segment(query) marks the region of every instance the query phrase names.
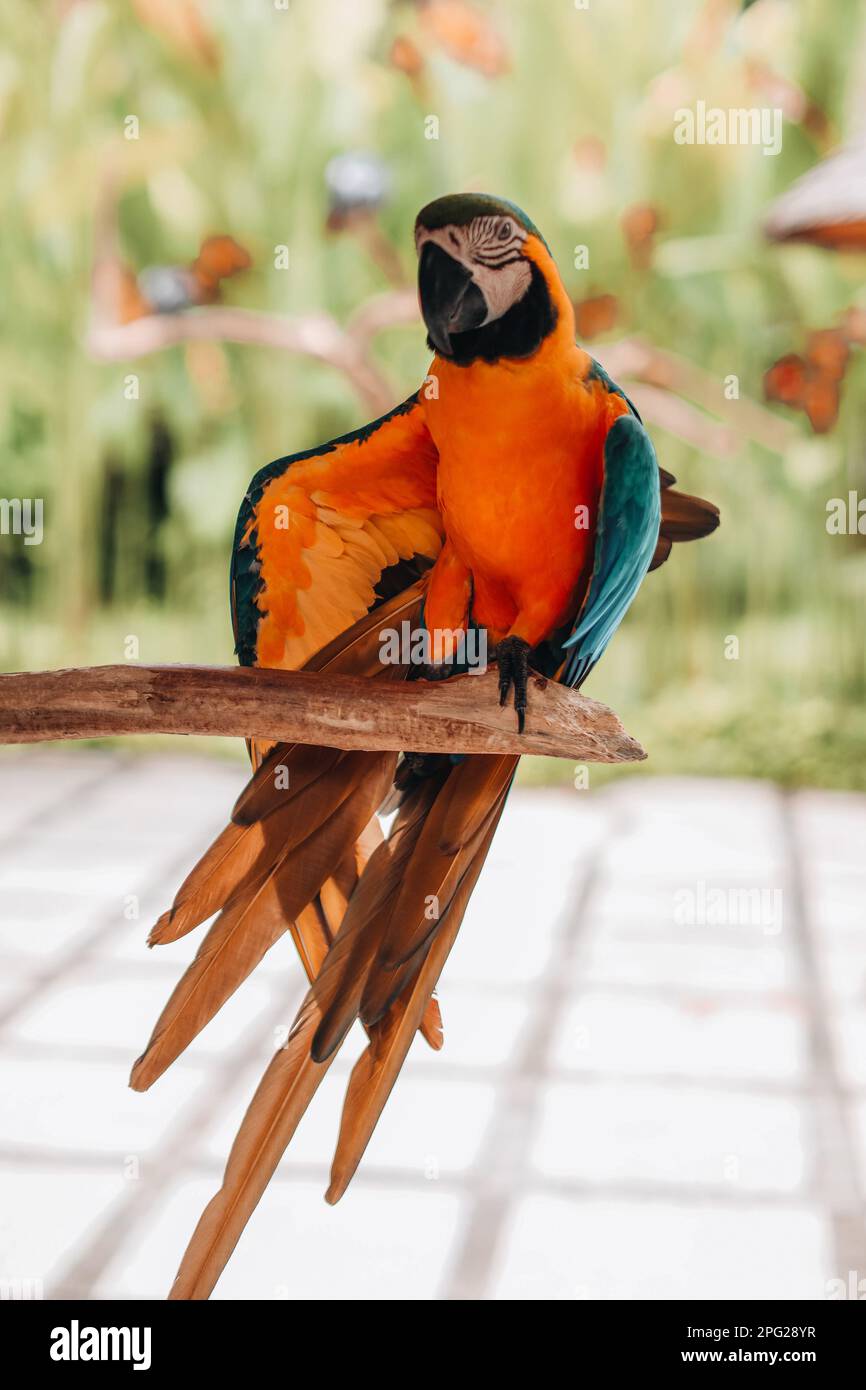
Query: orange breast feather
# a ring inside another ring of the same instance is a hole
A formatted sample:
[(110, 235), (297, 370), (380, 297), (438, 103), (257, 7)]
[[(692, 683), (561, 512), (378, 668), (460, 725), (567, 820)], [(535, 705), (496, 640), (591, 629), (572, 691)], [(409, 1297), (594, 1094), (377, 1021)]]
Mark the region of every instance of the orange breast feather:
[[(424, 401), (427, 423), (439, 453), (438, 497), (448, 541), (473, 577), (473, 617), (490, 628), (494, 641), (511, 632), (534, 645), (555, 629), (568, 614), (592, 564), (596, 514), (602, 480), (604, 439), (613, 420), (627, 408), (621, 398), (609, 394), (598, 380), (587, 380), (591, 358), (574, 344), (571, 305), (561, 307), (558, 327), (531, 360), (460, 367), (436, 357), (430, 370), (438, 385), (438, 396)], [(456, 625), (445, 594), (439, 607), (428, 602), (428, 626), (448, 628)]]

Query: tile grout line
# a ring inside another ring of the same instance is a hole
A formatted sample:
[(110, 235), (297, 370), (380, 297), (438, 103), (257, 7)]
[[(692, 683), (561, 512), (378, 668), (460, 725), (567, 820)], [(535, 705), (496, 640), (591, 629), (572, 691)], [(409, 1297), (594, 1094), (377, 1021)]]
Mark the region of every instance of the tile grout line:
[(829, 1018), (833, 1003), (825, 994), (802, 866), (805, 849), (801, 842), (796, 816), (795, 797), (780, 791), (779, 796), (780, 819), (788, 853), (786, 873), (788, 890), (785, 910), (793, 920), (793, 937), (800, 957), (803, 991), (808, 1004), (811, 1061), (814, 1079), (815, 1186), (824, 1197), (832, 1229), (835, 1277), (847, 1278), (849, 1271), (866, 1272), (866, 1229), (864, 1225), (864, 1196), (859, 1179), (856, 1144), (845, 1103), (847, 1092), (839, 1076)]
[[(52, 820), (61, 810), (66, 809), (66, 798), (69, 793), (68, 789), (57, 798), (40, 807), (0, 836), (0, 848), (6, 849), (18, 839), (28, 835), (39, 826), (40, 829), (44, 819)], [(132, 761), (131, 755), (110, 753), (108, 757), (108, 766), (102, 768), (75, 786), (72, 795), (89, 794), (112, 780), (129, 766)]]
[[(15, 1019), (61, 979), (93, 956), (94, 949), (120, 925), (121, 917), (119, 900), (118, 905), (95, 915), (94, 922), (65, 948), (61, 947), (50, 957), (44, 968), (36, 970), (22, 992), (0, 1009), (0, 1046), (3, 1042), (2, 1031)], [(184, 872), (188, 862), (190, 842), (185, 842), (185, 847), (164, 864), (159, 872), (166, 877), (169, 884), (175, 883)], [(112, 961), (98, 961), (101, 968), (116, 963)], [(118, 961), (118, 973), (122, 973), (122, 967), (130, 963)]]
[[(264, 1034), (285, 1023), (287, 1012), (286, 1001), (282, 999), (270, 1006), (233, 1051), (228, 1052), (221, 1063), (210, 1068), (202, 1084), (197, 1103), (186, 1105), (182, 1119), (148, 1161), (149, 1178), (146, 1188), (124, 1194), (103, 1213), (96, 1232), (61, 1273), (51, 1294), (52, 1300), (67, 1297), (66, 1289), (77, 1289), (76, 1297), (90, 1298), (94, 1286), (132, 1232), (138, 1228), (161, 1198), (166, 1186), (189, 1153), (191, 1143), (208, 1130), (219, 1114), (213, 1097), (232, 1094), (244, 1072), (256, 1055)], [(174, 1272), (166, 1270), (167, 1290)], [(222, 1167), (214, 1189), (222, 1176)]]
[[(804, 883), (805, 839), (793, 797), (775, 793), (785, 848), (782, 864), (775, 867), (785, 888), (789, 948), (800, 972), (812, 1072), (800, 1083), (785, 1080), (569, 1070), (551, 1065), (549, 1046), (567, 1003), (590, 990), (630, 993), (631, 985), (566, 979), (595, 896), (609, 877), (598, 863), (622, 829), (619, 815), (604, 818), (595, 854), (571, 864), (570, 886), (575, 896), (559, 911), (548, 960), (532, 985), (531, 1006), (512, 1058), (498, 1073), (487, 1067), (451, 1068), (446, 1077), (502, 1081), (473, 1169), (443, 1175), (443, 1185), (468, 1203), (467, 1222), (443, 1263), (445, 1299), (484, 1299), (512, 1206), (526, 1192), (553, 1192), (571, 1198), (616, 1196), (635, 1201), (714, 1201), (729, 1212), (769, 1201), (782, 1206), (820, 1202), (833, 1231), (835, 1274), (864, 1269), (863, 1184), (859, 1177), (856, 1144), (846, 1103), (858, 1093), (839, 1073), (833, 1041), (831, 1004), (821, 970), (816, 926)], [(739, 1191), (729, 1196), (709, 1188), (666, 1191), (664, 1183), (595, 1182), (535, 1172), (528, 1163), (545, 1089), (555, 1080), (580, 1087), (608, 1084), (657, 1084), (803, 1097), (814, 1133), (813, 1162), (803, 1184), (790, 1192)], [(73, 1289), (84, 1298), (150, 1212), (182, 1161), (185, 1170), (218, 1177), (223, 1165), (188, 1158), (185, 1148), (213, 1113), (214, 1094), (230, 1087), (235, 1100), (238, 1072), (250, 1062), (273, 1010), (275, 1021), (285, 1022), (285, 1000), (277, 1010), (276, 993), (282, 983), (268, 976), (270, 998), (260, 1018), (241, 1033), (238, 1057), (231, 1051), (209, 1056), (202, 1086), (209, 1098), (193, 1097), (190, 1109), (158, 1141), (148, 1159), (148, 1194), (131, 1184), (100, 1213), (92, 1239), (60, 1276), (56, 1298)], [(64, 952), (60, 967), (34, 975), (24, 1003), (28, 1005), (65, 975), (94, 961), (135, 974), (149, 966), (101, 960), (96, 951), (117, 920), (97, 912), (92, 927)], [(370, 1187), (417, 1183), (413, 1170), (367, 1169)], [(59, 1045), (5, 1043), (14, 1053), (65, 1056)], [(125, 759), (86, 783), (84, 791), (115, 780), (128, 766)], [(311, 1164), (285, 1169), (281, 1181), (321, 1175)], [(427, 1066), (411, 1072), (419, 1080), (442, 1079), (442, 1072)], [(30, 819), (55, 817), (64, 804), (63, 798)], [(723, 1002), (743, 1003), (743, 994), (721, 992)], [(68, 1155), (44, 1154), (51, 1163), (74, 1161)], [(649, 997), (658, 994), (656, 985), (639, 987)], [(760, 1009), (762, 995), (755, 993), (753, 1003)], [(108, 1048), (113, 1060), (123, 1048)], [(156, 875), (173, 872), (163, 864)], [(685, 985), (676, 995), (694, 992)]]
[[(552, 1194), (571, 1199), (645, 1204), (649, 1202), (680, 1206), (704, 1205), (723, 1210), (775, 1207), (783, 1208), (803, 1207), (803, 1193), (769, 1188), (735, 1189), (730, 1186), (697, 1185), (684, 1188), (658, 1180), (620, 1179), (613, 1180), (576, 1178), (539, 1172), (528, 1181), (524, 1191), (546, 1196)], [(116, 1171), (128, 1155), (119, 1151), (52, 1150), (29, 1147), (0, 1149), (0, 1167), (24, 1169), (38, 1165), (62, 1171), (74, 1167), (96, 1168), (102, 1171)], [(430, 1180), (415, 1168), (366, 1166), (352, 1181), (352, 1192), (379, 1190), (391, 1192), (396, 1188), (421, 1194), (430, 1192)], [(268, 1186), (282, 1187), (305, 1183), (319, 1184), (324, 1191), (329, 1179), (329, 1163), (296, 1159), (277, 1171)], [(469, 1170), (456, 1170), (439, 1177), (438, 1190), (459, 1196), (479, 1197), (487, 1184)], [(213, 1180), (215, 1187), (221, 1181), (225, 1161), (193, 1156), (184, 1163), (184, 1176)]]
[(476, 1166), (481, 1179), (478, 1194), (439, 1298), (449, 1301), (477, 1301), (486, 1299), (494, 1266), (512, 1203), (521, 1190), (519, 1182), (527, 1176), (529, 1153), (547, 1076), (550, 1045), (560, 1018), (574, 995), (574, 981), (567, 977), (592, 899), (601, 881), (600, 856), (617, 836), (623, 818), (619, 817), (607, 827), (587, 865), (581, 866), (577, 902), (563, 909), (544, 973), (534, 994), (535, 1008), (523, 1040), (509, 1069)]
[[(159, 1185), (152, 1183), (146, 1202), (125, 1193), (103, 1215), (97, 1231), (58, 1282), (77, 1289), (90, 1288), (131, 1229), (138, 1225), (159, 1196)], [(118, 913), (113, 911), (98, 914), (93, 926), (64, 949), (59, 950), (45, 968), (36, 972), (26, 988), (0, 1012), (0, 1030), (72, 971), (76, 970), (90, 958), (95, 960), (94, 951), (118, 924)], [(212, 1099), (210, 1095), (193, 1107), (154, 1155), (153, 1165), (157, 1175), (172, 1171), (190, 1137), (201, 1131), (201, 1124), (214, 1116)], [(213, 1067), (210, 1077), (221, 1087), (232, 1085), (255, 1053), (261, 1034), (258, 1028), (251, 1028), (248, 1046), (224, 1064)], [(83, 789), (88, 791), (116, 781), (134, 761), (131, 757), (113, 757), (111, 766), (85, 782)], [(189, 844), (158, 870), (173, 882), (184, 869), (188, 858)], [(26, 831), (65, 808), (65, 801), (61, 798), (47, 809), (43, 808), (25, 823)], [(267, 1012), (274, 1025), (285, 1020), (286, 1005), (284, 1000)]]
[[(815, 1083), (807, 1078), (748, 1075), (699, 1074), (656, 1071), (630, 1071), (609, 1067), (582, 1070), (547, 1063), (536, 1073), (527, 1065), (526, 1075), (540, 1083), (557, 1084), (578, 1089), (613, 1085), (626, 1088), (656, 1086), (683, 1092), (692, 1090), (760, 1099), (811, 1099)], [(0, 1068), (4, 1061), (65, 1062), (115, 1065), (126, 1063), (129, 1055), (128, 1047), (118, 1044), (40, 1042), (29, 1038), (0, 1039)], [(498, 1065), (453, 1062), (440, 1055), (432, 1062), (408, 1061), (400, 1076), (420, 1082), (452, 1081), (473, 1084), (495, 1084), (502, 1074)], [(839, 1083), (840, 1092), (847, 1101), (855, 1102), (863, 1097), (863, 1087)], [(348, 1082), (352, 1066), (338, 1063), (332, 1067), (332, 1073)], [(176, 972), (170, 984), (176, 983)]]

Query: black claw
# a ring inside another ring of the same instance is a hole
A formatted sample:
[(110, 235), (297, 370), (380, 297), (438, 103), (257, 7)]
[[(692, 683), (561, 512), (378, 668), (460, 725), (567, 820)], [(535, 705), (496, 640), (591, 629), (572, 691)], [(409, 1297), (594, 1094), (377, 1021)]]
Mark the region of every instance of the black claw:
[(500, 706), (504, 706), (513, 685), (514, 692), (513, 704), (518, 716), (518, 732), (524, 733), (529, 669), (529, 646), (523, 639), (516, 637), (508, 637), (501, 641), (495, 653), (499, 668), (499, 684)]

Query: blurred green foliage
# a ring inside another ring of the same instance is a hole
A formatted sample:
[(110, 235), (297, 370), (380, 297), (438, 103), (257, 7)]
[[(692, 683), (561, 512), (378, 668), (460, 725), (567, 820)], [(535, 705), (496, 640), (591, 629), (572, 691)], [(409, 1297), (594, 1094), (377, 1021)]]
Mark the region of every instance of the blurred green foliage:
[[(267, 460), (351, 429), (370, 414), (329, 366), (255, 347), (217, 348), (216, 389), (206, 390), (182, 346), (128, 363), (93, 362), (86, 352), (96, 209), (110, 170), (118, 181), (120, 252), (130, 267), (190, 262), (208, 232), (229, 232), (253, 253), (253, 269), (227, 285), (228, 301), (287, 315), (326, 309), (340, 320), (387, 283), (356, 237), (326, 233), (325, 164), (335, 153), (373, 149), (389, 164), (394, 188), (381, 223), (412, 276), (412, 221), (419, 206), (443, 192), (476, 186), (514, 198), (541, 225), (575, 297), (609, 291), (625, 306), (622, 328), (688, 357), (720, 380), (736, 373), (743, 394), (759, 400), (765, 368), (863, 297), (864, 259), (765, 244), (759, 228), (769, 202), (850, 130), (863, 14), (857, 0), (758, 0), (746, 10), (725, 0), (622, 0), (581, 9), (565, 0), (476, 3), (508, 44), (510, 71), (488, 78), (437, 47), (413, 4), (370, 0), (200, 0), (205, 43), (177, 36), (178, 1), (4, 0), (0, 81), (0, 494), (45, 498), (45, 541), (37, 548), (0, 536), (0, 662), (6, 669), (123, 660), (126, 635), (138, 635), (142, 661), (231, 659), (226, 573), (235, 509), (250, 475)], [(724, 464), (654, 429), (659, 456), (685, 487), (720, 503), (724, 528), (709, 542), (681, 549), (646, 586), (588, 690), (617, 709), (651, 752), (650, 770), (773, 776), (783, 782), (866, 787), (865, 552), (863, 538), (827, 536), (826, 499), (866, 487), (866, 365), (854, 358), (835, 432), (818, 441), (798, 422), (799, 441), (784, 459), (752, 446)], [(675, 108), (703, 100), (725, 107), (774, 104), (748, 85), (762, 65), (801, 87), (828, 122), (824, 136), (789, 120), (778, 158), (753, 147), (677, 146), (672, 139)], [(374, 351), (399, 400), (423, 377), (428, 355), (416, 326), (382, 333)], [(624, 209), (650, 202), (662, 220), (657, 256), (649, 271), (632, 266), (619, 223)], [(388, 60), (396, 34), (417, 42), (426, 67), (415, 85)], [(574, 153), (592, 139), (604, 146), (603, 166), (592, 174)], [(590, 269), (572, 269), (576, 244), (590, 247)], [(274, 267), (274, 247), (290, 247), (289, 271)], [(124, 139), (124, 119), (138, 117), (139, 140)], [(139, 399), (125, 398), (128, 373), (140, 377)], [(739, 637), (739, 660), (725, 659), (727, 636)], [(439, 139), (424, 137), (428, 115), (439, 117)], [(544, 775), (570, 777), (572, 769), (544, 766)]]

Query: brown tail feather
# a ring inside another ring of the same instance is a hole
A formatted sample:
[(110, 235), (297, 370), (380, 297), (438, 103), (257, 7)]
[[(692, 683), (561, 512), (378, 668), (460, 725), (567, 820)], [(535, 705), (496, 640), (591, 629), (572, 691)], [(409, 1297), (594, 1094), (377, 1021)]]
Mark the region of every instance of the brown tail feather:
[(467, 758), (452, 768), (423, 826), (416, 851), (403, 878), (387, 936), (383, 943), (380, 959), (386, 970), (393, 970), (405, 962), (419, 949), (436, 925), (436, 917), (430, 913), (432, 895), (437, 898), (439, 915), (444, 912), (454, 886), (462, 872), (461, 853), (489, 820), (491, 809), (510, 783), (517, 765), (515, 758), (479, 755)]
[(310, 1056), (310, 1043), (320, 1017), (315, 999), (309, 996), (285, 1047), (274, 1056), (247, 1110), (229, 1156), (221, 1188), (204, 1210), (183, 1258), (169, 1297), (173, 1300), (202, 1300), (209, 1296), (311, 1100), (331, 1063), (315, 1063)]
[(651, 563), (649, 567), (650, 572), (656, 569), (666, 562), (669, 556), (672, 548), (672, 541), (664, 536), (660, 533)]
[[(356, 844), (333, 877), (324, 884), (318, 897), (306, 912), (317, 908), (316, 921), (324, 917), (327, 929), (318, 939), (319, 945), (311, 968), (307, 967), (306, 958), (309, 954), (308, 941), (296, 942), (311, 984), (318, 974), (328, 950), (338, 931), (347, 906), (370, 855), (384, 839), (378, 818), (374, 816)], [(437, 998), (432, 996), (419, 1028), (421, 1035), (433, 1050), (440, 1051), (445, 1041), (440, 1007)], [(295, 927), (300, 930), (306, 917), (303, 913)]]
[(322, 1061), (338, 1048), (359, 1012), (364, 987), (394, 910), (400, 881), (410, 860), (439, 785), (431, 779), (427, 784), (422, 784), (402, 806), (389, 836), (372, 855), (352, 898), (337, 939), (312, 989), (319, 1001), (322, 1019), (313, 1041), (313, 1056)]
[(720, 521), (719, 510), (715, 505), (701, 498), (679, 492), (671, 488), (662, 489), (661, 498), (662, 515), (660, 534), (675, 542), (689, 541), (707, 536), (717, 529)]
[(440, 798), (442, 814), (442, 829), (437, 848), (444, 855), (453, 855), (466, 846), (488, 820), (491, 806), (510, 783), (517, 765), (517, 759), (493, 755), (476, 755), (457, 765)]
[(441, 921), (410, 991), (394, 1002), (386, 1016), (371, 1029), (371, 1042), (354, 1067), (345, 1099), (339, 1137), (326, 1200), (333, 1205), (343, 1195), (360, 1161), (408, 1052), (417, 1027), (417, 1022), (436, 983), (456, 937), (472, 892), (483, 865), (504, 804), (504, 794)]
[[(286, 751), (282, 764), (263, 763), (238, 801), (232, 820), (191, 872), (179, 890), (171, 909), (160, 918), (150, 933), (149, 945), (164, 944), (177, 940), (221, 908), (231, 904), (233, 897), (253, 880), (262, 876), (277, 860), (315, 829), (315, 814), (328, 815), (329, 797), (311, 796), (309, 792), (328, 777), (346, 756), (335, 750), (298, 748)], [(278, 767), (285, 770), (286, 777), (277, 776)]]
[(339, 750), (314, 746), (284, 743), (275, 746), (239, 795), (231, 812), (231, 822), (240, 825), (253, 825), (267, 819), (290, 802), (296, 800), (337, 764), (344, 755)]
[[(351, 890), (343, 889), (346, 899), (349, 899), (371, 855), (384, 838), (378, 818), (374, 816), (365, 830), (358, 839), (354, 849), (354, 882)], [(419, 1028), (420, 1033), (432, 1050), (439, 1051), (444, 1045), (444, 1029), (439, 1001), (434, 993), (430, 999)]]
[[(317, 1062), (312, 1055), (312, 1039), (343, 981), (342, 972), (333, 968), (323, 972), (305, 998), (285, 1048), (275, 1055), (247, 1110), (228, 1159), (222, 1187), (205, 1209), (186, 1251), (170, 1295), (171, 1299), (200, 1299), (208, 1297), (319, 1084), (336, 1054), (336, 1048), (325, 1062)], [(359, 933), (352, 919), (344, 920), (332, 951), (335, 958), (352, 950)], [(370, 863), (388, 848), (384, 843), (372, 853)], [(429, 1000), (424, 1012), (429, 1017)]]
[(419, 1029), (421, 1035), (433, 1051), (439, 1051), (444, 1045), (444, 1029), (439, 1002), (436, 994), (434, 992), (429, 998)]
[[(429, 943), (437, 934), (466, 875), (475, 863), (479, 845), (484, 839), (491, 822), (497, 822), (516, 767), (516, 759), (504, 757), (499, 760), (499, 788), (489, 790), (486, 799), (486, 817), (467, 841), (450, 856), (443, 856), (427, 834), (421, 836), (405, 881), (414, 881), (416, 896), (406, 896), (396, 905), (387, 936), (369, 973), (361, 1001), (360, 1017), (366, 1026), (371, 1026), (383, 1017), (394, 1001), (411, 983), (422, 966)], [(428, 915), (431, 897), (435, 900), (437, 913)], [(483, 859), (478, 864), (479, 872)]]
[(321, 891), (310, 904), (299, 913), (294, 922), (289, 924), (289, 930), (308, 980), (313, 980), (326, 957), (333, 939), (333, 934), (322, 905), (322, 895)]
[(661, 490), (661, 519), (658, 542), (649, 568), (655, 570), (665, 563), (671, 552), (673, 544), (703, 538), (716, 530), (720, 522), (719, 510), (715, 505), (701, 498), (678, 492), (671, 486), (675, 480), (673, 476), (660, 469)]
[[(370, 846), (363, 850), (352, 871), (351, 830), (370, 835), (377, 799), (371, 799), (362, 825), (353, 811), (329, 820), (346, 797), (357, 807), (365, 804), (356, 794), (356, 780), (375, 783), (383, 763), (374, 756), (283, 744), (266, 749), (257, 744), (254, 750), (257, 769), (235, 805), (232, 824), (224, 830), (183, 884), (170, 911), (161, 917), (149, 937), (151, 944), (172, 942), (222, 908), (190, 969), (179, 983), (156, 1026), (148, 1047), (133, 1069), (132, 1086), (146, 1089), (217, 1011), (283, 931), (290, 930), (308, 977), (312, 979), (325, 957)], [(419, 584), (383, 605), (314, 657), (309, 666), (355, 673), (389, 674), (378, 659), (382, 623), (417, 615), (425, 586)], [(431, 1046), (441, 1047), (441, 1016), (434, 1002), (422, 1022)], [(309, 896), (300, 901), (320, 866), (320, 856), (327, 848), (328, 870)], [(340, 856), (337, 838), (342, 830), (345, 835)], [(329, 834), (314, 833), (327, 823)], [(276, 776), (284, 765), (287, 777)]]
[[(239, 796), (232, 813), (232, 820), (181, 885), (171, 909), (160, 918), (149, 938), (151, 945), (177, 939), (226, 904), (230, 896), (243, 882), (262, 847), (260, 823), (322, 775), (344, 755), (336, 750), (285, 744), (267, 746), (255, 742), (255, 774)], [(386, 671), (379, 660), (379, 635), (383, 622), (417, 616), (424, 588), (421, 582), (361, 620), (307, 663), (312, 670), (328, 668), (351, 674), (374, 674)], [(288, 785), (281, 796), (282, 781), (275, 775), (282, 764), (289, 771)], [(245, 837), (240, 827), (253, 827), (253, 833)]]
[[(321, 1063), (312, 1057), (312, 1039), (343, 980), (340, 971), (333, 969), (323, 973), (305, 1000), (286, 1046), (274, 1057), (247, 1111), (229, 1157), (221, 1189), (206, 1207), (185, 1253), (169, 1297), (174, 1300), (207, 1299), (338, 1049)], [(372, 1031), (370, 1045), (352, 1074), (328, 1196), (332, 1203), (343, 1193), (360, 1159), (417, 1030), (436, 1007), (433, 992), (442, 967), (456, 935), (501, 812), (504, 795), (450, 904), (410, 992), (393, 1004), (386, 1019)], [(332, 950), (339, 951), (341, 939), (351, 950), (352, 938), (359, 934), (347, 917)], [(372, 867), (378, 850), (369, 859)]]
[(326, 819), (311, 813), (311, 819), (319, 824), (312, 834), (266, 870), (262, 882), (255, 879), (236, 894), (209, 931), (196, 958), (178, 984), (156, 1026), (148, 1047), (133, 1069), (131, 1084), (134, 1089), (146, 1089), (192, 1040), (318, 892), (337, 867), (347, 844), (351, 844), (363, 831), (393, 776), (394, 754), (358, 755), (356, 776), (347, 783), (347, 769), (339, 764), (322, 782), (318, 797), (330, 797), (331, 815)]
[[(286, 1046), (274, 1056), (247, 1110), (229, 1156), (221, 1188), (204, 1210), (184, 1255), (169, 1296), (170, 1300), (203, 1300), (210, 1295), (322, 1079), (336, 1056), (336, 1051), (324, 1062), (318, 1064), (311, 1056), (312, 1037), (321, 1020), (319, 1000), (312, 990), (305, 1000)], [(438, 1008), (431, 988), (430, 998), (423, 1005), (422, 1019), (438, 1018)], [(413, 1033), (420, 1023), (413, 1022)], [(393, 1011), (398, 1016), (400, 1004)]]
[[(132, 1086), (144, 1090), (197, 1034), (282, 932), (290, 929), (308, 975), (314, 981), (287, 1047), (275, 1057), (251, 1104), (229, 1158), (223, 1187), (202, 1215), (170, 1297), (203, 1299), (210, 1292), (330, 1062), (315, 1061), (311, 1043), (324, 1017), (348, 982), (339, 959), (359, 952), (362, 968), (352, 974), (350, 1018), (357, 1017), (363, 986), (377, 960), (399, 893), (401, 871), (423, 834), (424, 820), (446, 778), (435, 777), (424, 791), (404, 799), (386, 850), (373, 812), (393, 778), (394, 755), (346, 755), (329, 750), (255, 744), (251, 750), (257, 771), (235, 806), (232, 821), (190, 875), (154, 932), (154, 940), (174, 939), (223, 907), (194, 961), (167, 1004), (147, 1048), (133, 1070)], [(394, 1077), (402, 1060), (399, 1020), (411, 1014), (410, 1038), (419, 1029), (433, 1048), (442, 1046), (441, 1016), (434, 992), (441, 941), (454, 937), (501, 807), (501, 800), (488, 833), (483, 816), (452, 788), (438, 820), (444, 847), (461, 865), (444, 876), (446, 909), (430, 943), (417, 950), (410, 966), (386, 978), (389, 991), (405, 988), (401, 998), (389, 1004), (388, 1026), (396, 1028), (397, 1045), (386, 1050), (396, 1061)], [(417, 617), (424, 590), (423, 583), (383, 605), (311, 660), (310, 668), (400, 678), (399, 668), (383, 668), (379, 660), (379, 633), (384, 622)], [(289, 770), (288, 798), (275, 796), (274, 769), (283, 761)], [(363, 942), (359, 924), (374, 924), (378, 912), (379, 925)], [(390, 857), (390, 872), (365, 872), (375, 861), (384, 866)], [(304, 817), (298, 817), (295, 799), (303, 786)], [(368, 1124), (371, 1133), (381, 1105)]]
[[(255, 836), (243, 827), (229, 823), (214, 841), (181, 885), (169, 910), (162, 914), (150, 931), (147, 945), (152, 946), (177, 940), (221, 907), (261, 850), (264, 838), (260, 830)], [(244, 844), (248, 853), (241, 862)]]

